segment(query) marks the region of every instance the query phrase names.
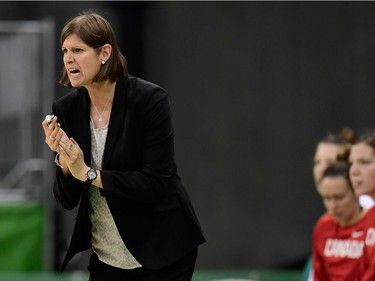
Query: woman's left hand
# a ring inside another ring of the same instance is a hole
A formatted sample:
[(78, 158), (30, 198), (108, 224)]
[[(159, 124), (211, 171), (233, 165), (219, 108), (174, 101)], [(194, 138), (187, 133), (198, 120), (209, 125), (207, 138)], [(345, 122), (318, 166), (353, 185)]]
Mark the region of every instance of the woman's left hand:
[(82, 150), (76, 141), (72, 137), (68, 140), (61, 140), (58, 148), (60, 156), (64, 159), (65, 165), (67, 165), (70, 172), (75, 178), (82, 181), (86, 181), (86, 173), (89, 168), (84, 161), (84, 156)]

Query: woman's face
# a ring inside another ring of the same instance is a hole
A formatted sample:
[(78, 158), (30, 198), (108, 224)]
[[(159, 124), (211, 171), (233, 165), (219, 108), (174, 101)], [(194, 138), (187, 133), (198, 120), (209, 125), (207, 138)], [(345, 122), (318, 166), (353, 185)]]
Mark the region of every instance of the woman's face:
[(322, 177), (323, 173), (329, 164), (330, 164), (336, 160), (338, 152), (340, 148), (340, 146), (336, 144), (320, 142), (318, 145), (315, 153), (313, 167), (313, 172), (314, 180), (317, 187), (318, 183)]
[(350, 172), (350, 176), (353, 187), (357, 195), (366, 194), (370, 195), (375, 198), (375, 153), (374, 149), (370, 146), (364, 143), (359, 143), (352, 146), (350, 154), (349, 161), (351, 163)]
[(347, 180), (343, 177), (326, 177), (321, 180), (318, 189), (318, 191), (323, 200), (324, 205), (327, 211), (332, 217), (336, 222), (343, 226), (347, 226), (351, 225), (356, 222), (359, 206), (357, 197), (351, 189)]
[(95, 49), (85, 44), (78, 35), (74, 34), (70, 34), (65, 40), (62, 45), (63, 59), (64, 65), (72, 86), (74, 87), (83, 86), (88, 86), (92, 83), (93, 79), (99, 71), (101, 66), (101, 54)]

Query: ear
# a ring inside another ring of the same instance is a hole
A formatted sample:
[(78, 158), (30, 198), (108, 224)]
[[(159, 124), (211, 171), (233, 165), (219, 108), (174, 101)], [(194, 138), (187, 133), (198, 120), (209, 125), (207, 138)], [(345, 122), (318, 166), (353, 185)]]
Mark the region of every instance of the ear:
[(104, 46), (103, 44), (100, 54), (100, 59), (106, 61), (111, 57), (112, 51), (112, 46), (109, 44), (105, 44)]

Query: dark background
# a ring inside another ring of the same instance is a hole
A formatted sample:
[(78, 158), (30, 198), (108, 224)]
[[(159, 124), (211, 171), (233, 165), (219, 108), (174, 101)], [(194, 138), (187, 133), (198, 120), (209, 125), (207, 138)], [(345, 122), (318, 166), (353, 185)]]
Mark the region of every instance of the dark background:
[[(179, 171), (190, 194), (208, 241), (201, 247), (197, 265), (198, 269), (283, 269), (302, 268), (310, 252), (312, 227), (323, 210), (321, 201), (315, 191), (312, 178), (312, 160), (316, 142), (329, 131), (338, 131), (344, 126), (349, 126), (358, 132), (374, 128), (375, 22), (375, 2), (149, 2), (29, 2), (0, 2), (0, 20), (40, 20), (51, 17), (55, 22), (56, 34), (56, 57), (50, 58), (56, 61), (56, 82), (62, 66), (59, 41), (59, 32), (67, 19), (86, 9), (95, 8), (110, 21), (117, 35), (120, 46), (128, 61), (130, 73), (161, 85), (170, 95), (173, 108), (177, 162)], [(72, 218), (65, 222), (57, 217), (59, 229), (55, 235), (61, 240), (69, 240)], [(56, 83), (55, 98), (63, 95), (67, 90)], [(2, 63), (6, 63), (6, 54), (1, 54)], [(60, 216), (69, 216), (63, 211)], [(55, 251), (61, 250), (57, 244)]]

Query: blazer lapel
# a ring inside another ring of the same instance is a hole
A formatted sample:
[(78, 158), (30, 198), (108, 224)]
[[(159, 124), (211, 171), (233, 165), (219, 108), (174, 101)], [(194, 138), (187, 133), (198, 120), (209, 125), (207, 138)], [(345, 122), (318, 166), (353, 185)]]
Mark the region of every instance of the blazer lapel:
[(124, 133), (123, 129), (126, 115), (127, 108), (128, 86), (127, 77), (118, 81), (117, 81), (116, 85), (114, 98), (111, 113), (110, 119), (107, 136), (105, 147), (102, 167), (104, 168), (108, 167), (110, 159), (116, 144), (116, 142), (119, 138), (119, 134)]
[(76, 112), (71, 117), (71, 124), (74, 124), (74, 128), (75, 130), (74, 134), (74, 138), (80, 146), (84, 154), (84, 159), (86, 164), (90, 166), (91, 164), (91, 143), (90, 120), (90, 99), (87, 90), (84, 88), (79, 88), (79, 100), (81, 104), (76, 107)]

